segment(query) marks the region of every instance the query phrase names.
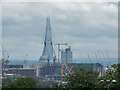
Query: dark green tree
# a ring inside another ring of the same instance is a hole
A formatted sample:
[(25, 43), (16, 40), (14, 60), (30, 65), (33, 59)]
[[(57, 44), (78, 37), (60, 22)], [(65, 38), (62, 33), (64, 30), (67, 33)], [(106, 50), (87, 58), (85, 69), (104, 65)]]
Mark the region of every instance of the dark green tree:
[(67, 85), (66, 83), (65, 88), (89, 88), (94, 89), (92, 88), (97, 88), (98, 82), (98, 77), (99, 73), (95, 71), (94, 71), (91, 69), (87, 70), (83, 68), (74, 68), (72, 73), (67, 75), (66, 79)]
[[(99, 76), (98, 82), (99, 80), (98, 84), (99, 82), (99, 88), (107, 88), (108, 86), (108, 82), (107, 84), (106, 80), (110, 80), (109, 87), (112, 88), (120, 88), (120, 77), (119, 79), (120, 71), (120, 64), (113, 64), (111, 67), (111, 68), (109, 68), (106, 72), (104, 76), (100, 77)], [(116, 83), (113, 83), (112, 80), (116, 80)], [(100, 82), (100, 80), (104, 80), (104, 82)], [(111, 69), (112, 67), (114, 69)]]
[(23, 77), (19, 78), (17, 80), (11, 81), (6, 85), (3, 85), (3, 88), (41, 88), (42, 87), (39, 83), (38, 85), (38, 81), (34, 78), (30, 77)]

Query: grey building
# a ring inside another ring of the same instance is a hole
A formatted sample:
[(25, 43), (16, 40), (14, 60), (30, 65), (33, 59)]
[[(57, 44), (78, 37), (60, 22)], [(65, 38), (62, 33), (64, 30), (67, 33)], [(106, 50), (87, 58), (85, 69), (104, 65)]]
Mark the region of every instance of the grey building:
[(70, 46), (69, 48), (65, 48), (67, 49), (61, 51), (61, 63), (65, 63), (63, 62), (68, 63), (72, 63), (72, 52)]
[(23, 68), (23, 65), (8, 65), (5, 67), (10, 68)]
[(9, 69), (5, 72), (8, 74), (18, 74), (22, 76), (29, 76), (36, 77), (36, 69), (30, 68), (7, 68)]
[[(59, 64), (55, 64), (57, 65), (50, 65), (52, 66), (48, 65), (42, 66), (43, 67), (39, 68), (39, 76), (43, 76), (44, 77), (46, 75), (54, 76), (57, 75), (61, 75), (61, 65)], [(102, 65), (98, 63), (68, 63), (70, 64), (66, 64), (69, 69), (72, 67), (74, 68), (75, 67), (85, 68), (87, 70), (91, 69), (90, 68), (94, 70), (95, 71), (100, 72), (101, 75), (105, 74), (104, 73), (104, 69), (103, 65)], [(67, 67), (63, 67), (63, 71), (64, 73), (68, 73), (69, 71), (65, 68)]]

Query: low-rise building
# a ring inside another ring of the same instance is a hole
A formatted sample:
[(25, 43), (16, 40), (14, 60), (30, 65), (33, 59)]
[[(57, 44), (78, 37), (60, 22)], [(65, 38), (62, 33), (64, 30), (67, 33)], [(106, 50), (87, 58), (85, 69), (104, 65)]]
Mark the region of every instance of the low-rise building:
[(18, 74), (22, 76), (29, 76), (36, 77), (36, 69), (32, 68), (8, 68), (6, 71), (7, 74)]

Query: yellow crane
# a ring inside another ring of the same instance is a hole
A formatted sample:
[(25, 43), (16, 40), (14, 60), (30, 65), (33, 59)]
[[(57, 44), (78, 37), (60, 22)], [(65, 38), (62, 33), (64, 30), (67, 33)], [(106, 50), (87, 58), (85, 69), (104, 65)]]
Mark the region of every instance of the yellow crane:
[[(65, 66), (69, 74), (72, 70), (73, 66), (69, 67), (71, 68), (69, 69), (65, 61), (63, 62), (65, 63), (61, 63), (61, 80), (63, 80), (63, 67)], [(63, 59), (64, 61), (64, 58)]]

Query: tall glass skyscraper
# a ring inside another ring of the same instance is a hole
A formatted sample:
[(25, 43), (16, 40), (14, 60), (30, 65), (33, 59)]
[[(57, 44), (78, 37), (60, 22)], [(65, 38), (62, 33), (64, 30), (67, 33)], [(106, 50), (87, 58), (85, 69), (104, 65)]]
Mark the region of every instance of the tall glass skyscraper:
[(46, 26), (45, 38), (44, 43), (44, 48), (41, 56), (40, 57), (39, 62), (51, 62), (49, 61), (54, 60), (54, 52), (52, 40), (51, 26), (50, 23), (50, 17), (47, 17)]

